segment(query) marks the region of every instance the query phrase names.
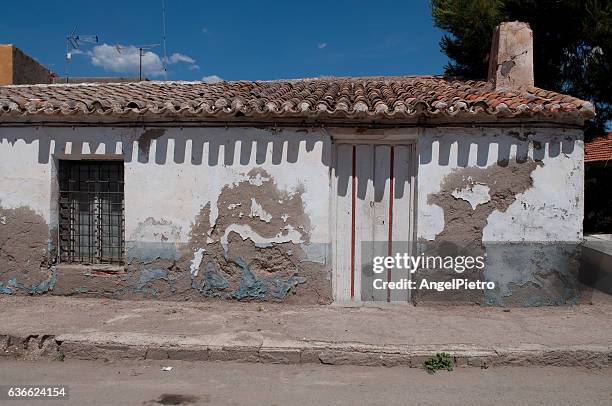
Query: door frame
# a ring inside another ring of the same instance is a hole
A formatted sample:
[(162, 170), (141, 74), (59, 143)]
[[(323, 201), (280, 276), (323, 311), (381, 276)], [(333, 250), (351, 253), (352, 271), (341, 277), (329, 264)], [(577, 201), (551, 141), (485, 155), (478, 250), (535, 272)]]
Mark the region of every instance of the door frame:
[[(361, 272), (358, 268), (360, 261), (357, 257), (360, 250), (356, 246), (359, 241), (358, 230), (356, 224), (356, 210), (358, 202), (355, 189), (358, 185), (357, 166), (359, 146), (365, 146), (372, 148), (383, 146), (396, 147), (400, 146), (407, 147), (411, 153), (407, 177), (410, 186), (408, 224), (411, 247), (411, 255), (416, 255), (417, 251), (416, 237), (417, 233), (418, 172), (419, 158), (417, 146), (417, 137), (404, 137), (400, 139), (363, 140), (337, 139), (332, 140), (332, 165), (330, 171), (330, 183), (332, 195), (330, 201), (330, 228), (332, 240), (332, 286), (334, 301), (338, 303), (349, 303), (362, 302), (361, 293)], [(389, 217), (392, 222), (395, 217), (393, 213), (394, 196), (389, 196)], [(391, 174), (389, 186), (385, 186), (385, 193), (391, 193), (397, 174)], [(351, 161), (349, 165), (346, 159), (339, 159), (340, 150), (350, 151)], [(389, 236), (392, 237), (393, 223), (389, 227)], [(407, 302), (410, 302), (410, 292), (407, 292)], [(346, 216), (351, 216), (350, 222), (346, 222)], [(392, 155), (390, 166), (395, 164)], [(345, 183), (339, 187), (340, 178)], [(388, 294), (387, 301), (393, 301)], [(343, 220), (338, 219), (343, 216)]]

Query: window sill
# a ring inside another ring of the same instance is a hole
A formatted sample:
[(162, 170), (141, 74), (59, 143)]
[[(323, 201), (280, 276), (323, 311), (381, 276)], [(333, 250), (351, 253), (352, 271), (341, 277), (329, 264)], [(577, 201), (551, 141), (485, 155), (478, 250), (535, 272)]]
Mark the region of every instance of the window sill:
[(55, 269), (59, 272), (82, 271), (89, 272), (93, 274), (111, 274), (124, 273), (126, 270), (126, 265), (93, 264), (88, 264), (60, 263), (55, 265)]

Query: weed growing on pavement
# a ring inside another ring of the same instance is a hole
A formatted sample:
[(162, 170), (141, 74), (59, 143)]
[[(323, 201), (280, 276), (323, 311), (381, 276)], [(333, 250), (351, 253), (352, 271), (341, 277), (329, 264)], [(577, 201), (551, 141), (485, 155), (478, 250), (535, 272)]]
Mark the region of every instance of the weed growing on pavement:
[(63, 352), (59, 351), (55, 354), (55, 355), (53, 359), (56, 361), (63, 362), (65, 358), (65, 354)]
[(426, 371), (431, 374), (435, 374), (435, 372), (442, 369), (446, 369), (448, 371), (453, 371), (454, 365), (453, 361), (449, 353), (438, 353), (433, 357), (431, 357), (424, 361), (423, 366)]

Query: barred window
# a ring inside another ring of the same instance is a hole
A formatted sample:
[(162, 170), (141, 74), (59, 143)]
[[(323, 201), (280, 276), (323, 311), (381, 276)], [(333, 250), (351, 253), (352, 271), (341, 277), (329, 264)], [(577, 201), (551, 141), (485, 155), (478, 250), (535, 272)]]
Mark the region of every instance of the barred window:
[(121, 264), (124, 259), (124, 167), (122, 161), (59, 161), (58, 175), (59, 179), (59, 217), (60, 261), (69, 263), (100, 264), (106, 263)]

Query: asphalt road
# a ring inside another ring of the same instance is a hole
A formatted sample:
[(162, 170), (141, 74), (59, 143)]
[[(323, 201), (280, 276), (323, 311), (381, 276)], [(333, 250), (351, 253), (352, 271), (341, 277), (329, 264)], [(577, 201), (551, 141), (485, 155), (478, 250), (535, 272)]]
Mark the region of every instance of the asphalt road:
[[(70, 360), (65, 362), (53, 361), (19, 361), (0, 359), (0, 385), (35, 385), (48, 384), (68, 386), (69, 397), (68, 401), (48, 400), (26, 401), (6, 400), (0, 401), (1, 405), (157, 405), (161, 404), (174, 405), (365, 405), (447, 404), (474, 405), (612, 405), (612, 368), (602, 369), (515, 367), (481, 369), (475, 368), (460, 368), (452, 372), (443, 371), (431, 376), (419, 369), (345, 366), (246, 364), (223, 362), (195, 362), (125, 361), (109, 363)], [(173, 366), (172, 371), (162, 371), (163, 366)]]

